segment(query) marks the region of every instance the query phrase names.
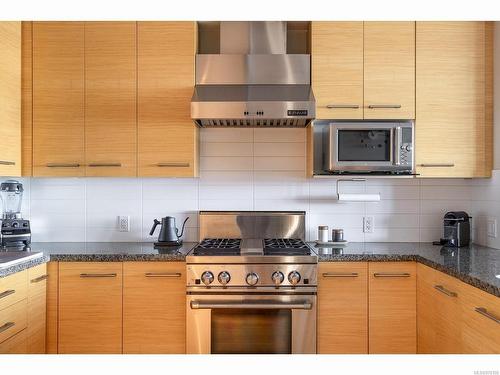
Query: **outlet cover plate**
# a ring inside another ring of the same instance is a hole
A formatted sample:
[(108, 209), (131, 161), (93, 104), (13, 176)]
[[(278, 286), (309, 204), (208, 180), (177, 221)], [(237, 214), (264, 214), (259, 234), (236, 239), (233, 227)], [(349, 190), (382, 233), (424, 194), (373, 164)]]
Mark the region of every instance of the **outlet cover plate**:
[(488, 217), (486, 221), (487, 231), (487, 236), (492, 238), (496, 238), (497, 236), (497, 219), (493, 217)]
[(121, 232), (130, 232), (130, 216), (118, 216), (118, 230)]
[(363, 232), (366, 233), (373, 233), (374, 227), (374, 217), (372, 216), (367, 216), (363, 217)]

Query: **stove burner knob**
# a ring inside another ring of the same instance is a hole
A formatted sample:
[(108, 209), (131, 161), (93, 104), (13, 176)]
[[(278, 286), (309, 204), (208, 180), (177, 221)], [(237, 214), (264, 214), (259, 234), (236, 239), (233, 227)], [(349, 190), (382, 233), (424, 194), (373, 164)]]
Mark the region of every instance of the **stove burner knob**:
[(299, 272), (295, 271), (291, 271), (288, 276), (288, 280), (292, 285), (293, 286), (297, 285), (300, 281), (301, 280), (301, 276)]
[(259, 278), (257, 274), (252, 272), (252, 273), (247, 274), (246, 279), (246, 283), (251, 286), (255, 286), (258, 282)]
[(202, 273), (201, 278), (202, 282), (207, 286), (213, 282), (214, 281), (214, 277), (213, 273), (209, 271), (206, 271)]
[(219, 283), (223, 285), (224, 286), (229, 283), (230, 279), (231, 279), (230, 275), (227, 271), (223, 271), (219, 273), (218, 278)]
[(274, 272), (273, 271), (272, 277), (271, 275), (272, 280), (277, 287), (280, 284), (284, 281), (284, 276), (282, 272), (278, 271)]

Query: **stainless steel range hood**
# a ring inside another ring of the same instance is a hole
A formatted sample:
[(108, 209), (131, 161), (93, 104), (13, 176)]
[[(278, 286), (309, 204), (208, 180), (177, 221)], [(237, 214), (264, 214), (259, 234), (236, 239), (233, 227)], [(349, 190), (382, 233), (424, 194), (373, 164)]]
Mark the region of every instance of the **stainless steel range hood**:
[(206, 127), (306, 127), (315, 115), (315, 102), (310, 83), (309, 24), (305, 22), (199, 22), (198, 53), (196, 57), (196, 84), (191, 104), (191, 116), (198, 125)]

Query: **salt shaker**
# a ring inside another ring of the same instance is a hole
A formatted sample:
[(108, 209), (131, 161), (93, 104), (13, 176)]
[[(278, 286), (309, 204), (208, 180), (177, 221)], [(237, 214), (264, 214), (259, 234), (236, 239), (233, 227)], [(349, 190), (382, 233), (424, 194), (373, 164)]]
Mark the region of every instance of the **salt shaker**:
[(318, 240), (321, 242), (328, 242), (329, 234), (329, 230), (328, 226), (323, 225), (319, 225), (321, 226), (318, 226)]

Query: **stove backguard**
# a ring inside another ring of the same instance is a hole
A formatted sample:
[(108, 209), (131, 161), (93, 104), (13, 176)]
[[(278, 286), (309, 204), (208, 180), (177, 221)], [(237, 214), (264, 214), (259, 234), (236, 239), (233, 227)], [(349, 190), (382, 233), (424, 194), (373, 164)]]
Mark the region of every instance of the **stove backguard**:
[(239, 238), (243, 239), (270, 238), (294, 238), (305, 239), (305, 211), (200, 211), (199, 216), (199, 220), (200, 232), (199, 233), (200, 241), (206, 238)]

